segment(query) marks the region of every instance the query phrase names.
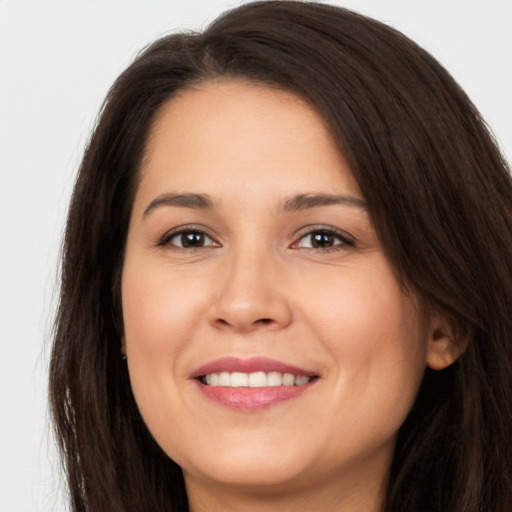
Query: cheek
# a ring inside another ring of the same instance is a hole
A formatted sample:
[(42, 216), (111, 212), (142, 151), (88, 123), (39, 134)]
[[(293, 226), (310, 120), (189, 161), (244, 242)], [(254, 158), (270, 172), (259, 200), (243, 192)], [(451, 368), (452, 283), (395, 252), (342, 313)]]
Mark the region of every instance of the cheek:
[[(329, 339), (338, 339), (340, 346), (345, 346), (345, 342), (357, 352), (372, 354), (373, 350), (386, 352), (390, 350), (413, 350), (418, 344), (414, 342), (424, 334), (421, 315), (414, 299), (407, 296), (396, 281), (388, 266), (372, 259), (374, 264), (363, 267), (356, 272), (349, 271), (333, 273), (328, 277), (308, 283), (301, 292), (304, 302), (301, 309), (311, 323), (316, 323), (317, 328), (325, 333)], [(327, 283), (318, 288), (318, 282)], [(339, 344), (334, 343), (333, 349)]]
[[(427, 343), (427, 329), (421, 313), (414, 299), (404, 294), (388, 267), (381, 267), (377, 263), (351, 278), (348, 272), (338, 280), (331, 278), (323, 289), (321, 298), (316, 293), (316, 300), (309, 299), (303, 310), (307, 312), (309, 326), (313, 325), (319, 338), (330, 353), (335, 364), (333, 371), (334, 395), (333, 410), (342, 410), (345, 415), (349, 410), (360, 411), (360, 423), (369, 422), (376, 426), (389, 423), (389, 431), (396, 430), (404, 420), (415, 398), (424, 372)], [(339, 402), (348, 405), (340, 409)]]
[(129, 261), (125, 264), (122, 283), (122, 296), (124, 329), (128, 354), (136, 352), (138, 357), (147, 358), (168, 356), (180, 349), (180, 343), (186, 343), (186, 336), (191, 336), (199, 313), (202, 307), (201, 302), (204, 292), (188, 280), (184, 281), (177, 276), (175, 272), (163, 272), (158, 269), (151, 269)]
[(197, 327), (197, 319), (202, 306), (199, 299), (205, 295), (195, 287), (185, 283), (174, 273), (164, 272), (147, 264), (138, 265), (135, 256), (125, 262), (122, 280), (122, 297), (125, 346), (132, 389), (142, 415), (148, 425), (159, 425), (158, 411), (162, 410), (162, 404), (176, 404), (180, 402), (180, 388), (186, 381), (186, 375), (181, 375), (178, 363), (190, 340), (194, 338)]

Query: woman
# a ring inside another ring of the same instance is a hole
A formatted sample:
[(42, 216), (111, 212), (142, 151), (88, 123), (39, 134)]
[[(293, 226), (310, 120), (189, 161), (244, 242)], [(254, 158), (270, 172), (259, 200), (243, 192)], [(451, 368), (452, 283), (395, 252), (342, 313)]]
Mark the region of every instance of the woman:
[(110, 92), (83, 161), (70, 208), (63, 258), (61, 299), (51, 368), (51, 397), (55, 424), (67, 471), (73, 510), (221, 510), (508, 511), (512, 507), (511, 441), (512, 229), (512, 184), (508, 169), (474, 107), (444, 69), (430, 56), (398, 32), (358, 14), (330, 6), (291, 1), (251, 3), (223, 15), (203, 33), (170, 35), (153, 44), (121, 75)]

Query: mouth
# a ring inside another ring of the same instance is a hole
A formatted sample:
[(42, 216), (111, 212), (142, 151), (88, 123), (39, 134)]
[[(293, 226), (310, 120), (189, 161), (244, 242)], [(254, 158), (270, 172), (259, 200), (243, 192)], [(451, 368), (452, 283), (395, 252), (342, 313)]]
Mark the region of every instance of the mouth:
[(239, 387), (257, 388), (287, 386), (301, 386), (307, 384), (316, 378), (316, 376), (299, 375), (295, 375), (291, 373), (283, 373), (275, 371), (268, 372), (260, 371), (250, 373), (236, 372), (230, 372), (225, 371), (218, 373), (209, 373), (199, 378), (202, 384), (215, 387), (219, 386), (232, 388)]
[(217, 360), (202, 366), (192, 373), (190, 378), (194, 380), (202, 393), (206, 398), (218, 404), (231, 408), (248, 411), (261, 409), (299, 396), (314, 385), (321, 377), (316, 373), (285, 364), (269, 358), (257, 357), (246, 360), (230, 357)]

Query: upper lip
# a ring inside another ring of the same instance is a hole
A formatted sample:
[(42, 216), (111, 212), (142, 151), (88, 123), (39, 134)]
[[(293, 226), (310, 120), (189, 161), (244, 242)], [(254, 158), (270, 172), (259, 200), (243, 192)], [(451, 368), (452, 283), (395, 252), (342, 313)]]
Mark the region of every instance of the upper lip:
[(247, 359), (243, 359), (235, 357), (226, 357), (217, 359), (207, 363), (194, 370), (190, 375), (192, 379), (215, 373), (226, 372), (230, 373), (234, 372), (251, 373), (260, 371), (263, 372), (272, 372), (289, 373), (295, 375), (303, 375), (311, 377), (316, 376), (317, 373), (293, 366), (277, 360), (265, 357), (260, 356)]

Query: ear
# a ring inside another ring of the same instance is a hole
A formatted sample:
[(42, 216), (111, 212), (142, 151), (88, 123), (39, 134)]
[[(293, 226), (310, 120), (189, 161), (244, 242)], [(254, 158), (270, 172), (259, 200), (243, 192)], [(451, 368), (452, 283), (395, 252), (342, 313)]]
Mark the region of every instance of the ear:
[(467, 334), (461, 332), (461, 330), (451, 318), (438, 313), (434, 313), (430, 324), (429, 337), (426, 358), (426, 365), (433, 370), (441, 370), (446, 368), (456, 361), (463, 353), (466, 349), (468, 344)]

